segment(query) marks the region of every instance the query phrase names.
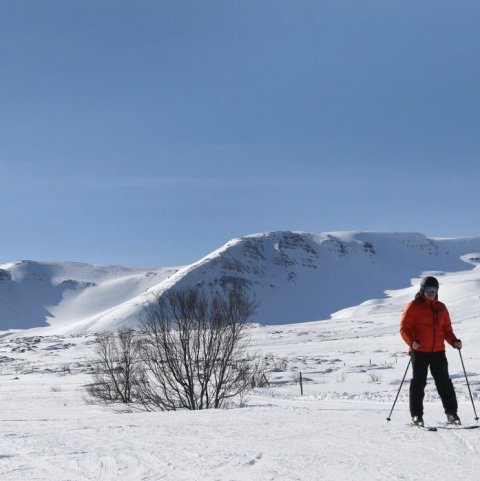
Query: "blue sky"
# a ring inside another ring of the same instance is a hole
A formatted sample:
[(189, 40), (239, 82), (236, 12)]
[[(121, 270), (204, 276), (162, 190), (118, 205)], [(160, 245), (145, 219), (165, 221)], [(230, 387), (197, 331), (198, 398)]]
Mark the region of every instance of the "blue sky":
[(213, 0), (0, 0), (0, 262), (28, 259), (163, 266), (191, 263), (234, 237), (271, 230), (303, 230), (317, 232), (341, 230), (418, 231), (431, 236), (480, 236), (479, 210), (480, 98), (480, 4), (476, 1)]

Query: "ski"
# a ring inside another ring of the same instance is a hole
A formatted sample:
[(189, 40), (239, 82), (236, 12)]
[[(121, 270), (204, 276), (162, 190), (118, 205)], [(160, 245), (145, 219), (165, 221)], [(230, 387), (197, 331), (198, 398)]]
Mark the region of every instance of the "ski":
[(461, 429), (468, 430), (480, 428), (480, 425), (460, 425), (449, 423), (448, 423), (443, 424), (445, 425), (439, 426), (439, 428), (444, 429)]
[(411, 423), (410, 426), (418, 428), (426, 431), (435, 432), (437, 431), (437, 427), (429, 426), (424, 426), (417, 424)]

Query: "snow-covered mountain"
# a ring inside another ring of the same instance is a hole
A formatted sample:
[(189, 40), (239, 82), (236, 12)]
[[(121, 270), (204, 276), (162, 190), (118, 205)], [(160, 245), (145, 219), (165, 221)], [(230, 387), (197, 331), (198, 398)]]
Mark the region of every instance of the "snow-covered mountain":
[[(428, 378), (425, 396), (425, 422), (439, 429), (435, 434), (410, 427), (409, 394), (410, 369), (402, 386), (401, 382), (410, 364), (406, 345), (398, 333), (401, 311), (417, 290), (416, 285), (387, 291), (386, 295), (336, 312), (331, 319), (294, 324), (249, 326), (250, 349), (264, 367), (268, 386), (254, 389), (246, 398), (232, 399), (227, 409), (194, 411), (145, 412), (137, 406), (114, 405), (100, 406), (86, 402), (85, 387), (93, 382), (91, 363), (96, 358), (94, 335), (57, 335), (48, 332), (68, 328), (69, 322), (51, 317), (52, 327), (26, 331), (14, 336), (0, 336), (0, 380), (2, 447), (0, 454), (0, 480), (5, 481), (66, 481), (132, 480), (207, 481), (220, 480), (253, 481), (277, 480), (288, 481), (319, 481), (450, 480), (453, 470), (456, 481), (471, 481), (478, 478), (479, 429), (445, 426), (445, 415), (432, 378)], [(475, 418), (480, 406), (480, 265), (474, 267), (458, 259), (458, 254), (474, 244), (434, 242), (433, 250), (409, 246), (392, 250), (398, 257), (404, 248), (422, 265), (429, 259), (447, 266), (452, 254), (451, 269), (462, 268), (441, 274), (440, 298), (450, 310), (454, 332), (464, 343), (462, 353), (469, 384), (458, 352), (447, 345), (450, 376), (457, 394), (460, 415), (465, 427), (478, 427)], [(207, 258), (197, 266), (178, 271), (159, 284), (172, 285), (210, 264)], [(84, 295), (92, 288), (92, 307), (95, 289), (107, 294), (110, 282), (117, 284), (108, 267), (104, 282), (94, 273), (98, 286), (84, 287)], [(345, 298), (354, 286), (347, 278), (342, 285)], [(379, 236), (387, 248), (396, 245), (390, 236)], [(464, 260), (476, 264), (480, 256), (468, 253)], [(369, 237), (379, 258), (383, 247)], [(61, 286), (65, 277), (59, 274), (51, 284)], [(242, 239), (220, 251), (242, 246)], [(298, 381), (301, 372), (303, 383), (303, 396)], [(220, 264), (219, 252), (210, 256)], [(136, 276), (123, 270), (123, 277)], [(385, 267), (389, 274), (393, 259)], [(376, 270), (371, 270), (371, 279), (375, 280)], [(280, 234), (264, 236), (280, 239)], [(79, 321), (77, 328), (89, 326)], [(448, 250), (451, 254), (432, 254)], [(124, 303), (134, 306), (133, 299)], [(121, 306), (111, 311), (122, 312)]]
[(385, 298), (387, 290), (407, 288), (426, 272), (433, 272), (439, 276), (447, 272), (469, 271), (480, 262), (480, 238), (432, 239), (417, 233), (371, 233), (365, 232), (313, 233), (280, 231), (251, 235), (232, 240), (217, 250), (189, 266), (157, 269), (97, 266), (75, 263), (47, 263), (23, 261), (0, 265), (0, 330), (35, 328), (42, 328), (42, 332), (69, 334), (114, 329), (124, 325), (135, 325), (141, 317), (143, 308), (153, 294), (175, 287), (198, 286), (210, 291), (224, 291), (236, 286), (244, 289), (259, 305), (254, 321), (265, 324), (282, 324), (325, 319), (336, 312), (372, 299)]
[[(0, 331), (10, 329), (26, 329), (50, 326), (48, 330), (52, 332), (56, 330), (78, 332), (111, 329), (124, 325), (125, 317), (117, 317), (115, 312), (126, 312), (136, 308), (135, 300), (151, 287), (157, 285), (176, 272), (176, 268), (151, 269), (143, 268), (131, 268), (115, 266), (97, 266), (79, 263), (53, 263), (26, 261), (21, 261), (0, 265)], [(107, 320), (103, 325), (101, 319)]]
[[(440, 297), (450, 310), (454, 332), (464, 342), (463, 357), (447, 345), (449, 372), (459, 400), (459, 414), (466, 427), (479, 427), (475, 420), (480, 400), (480, 258), (477, 239), (433, 240), (417, 234), (326, 234), (270, 233), (236, 239), (193, 265), (180, 269), (154, 270), (24, 262), (2, 265), (0, 286), (2, 315), (9, 311), (12, 319), (48, 322), (51, 326), (32, 329), (14, 336), (0, 336), (0, 378), (2, 445), (0, 456), (0, 480), (5, 481), (36, 480), (61, 481), (136, 480), (205, 481), (234, 479), (238, 481), (295, 480), (361, 481), (451, 479), (453, 470), (457, 481), (478, 479), (479, 431), (444, 425), (445, 415), (432, 378), (428, 378), (425, 400), (426, 425), (438, 427), (436, 434), (410, 427), (408, 376), (401, 386), (409, 361), (406, 345), (398, 334), (401, 311), (414, 294), (423, 271), (435, 272), (441, 280)], [(93, 381), (91, 367), (95, 345), (93, 335), (62, 335), (120, 325), (139, 313), (148, 293), (178, 285), (198, 283), (215, 290), (238, 282), (263, 302), (259, 315), (292, 315), (294, 324), (249, 326), (250, 347), (264, 367), (269, 386), (254, 389), (245, 399), (233, 399), (228, 409), (161, 413), (144, 411), (133, 405), (94, 406), (86, 402), (85, 387)], [(298, 300), (300, 296), (311, 309), (342, 305), (330, 319), (298, 323), (307, 312)], [(363, 295), (361, 304), (352, 305), (359, 289)], [(302, 395), (298, 381), (301, 372), (304, 390)]]

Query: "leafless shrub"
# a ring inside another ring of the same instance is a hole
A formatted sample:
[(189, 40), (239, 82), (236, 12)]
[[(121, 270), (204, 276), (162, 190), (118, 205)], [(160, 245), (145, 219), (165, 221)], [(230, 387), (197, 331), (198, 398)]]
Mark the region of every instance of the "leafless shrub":
[(142, 326), (145, 337), (142, 347), (142, 356), (148, 373), (140, 379), (140, 400), (146, 409), (175, 410), (182, 408), (194, 410), (221, 407), (225, 401), (243, 393), (252, 387), (252, 381), (257, 374), (257, 367), (252, 356), (248, 354), (249, 340), (246, 331), (246, 322), (254, 312), (255, 306), (241, 292), (233, 291), (224, 296), (218, 294), (209, 298), (202, 290), (188, 288), (180, 290), (171, 290), (157, 297), (150, 306)]
[(273, 357), (272, 359), (273, 365), (273, 371), (280, 372), (286, 371), (288, 368), (288, 360), (284, 358), (277, 358)]
[(369, 382), (373, 383), (377, 383), (381, 382), (382, 378), (382, 374), (374, 371), (368, 373), (368, 376)]
[(61, 373), (62, 375), (71, 374), (71, 370), (69, 364), (63, 364)]
[(267, 370), (264, 364), (257, 363), (254, 367), (252, 374), (251, 383), (251, 387), (252, 389), (256, 387), (260, 388), (271, 387), (267, 375)]
[(140, 341), (138, 333), (133, 330), (124, 329), (116, 333), (104, 333), (96, 335), (95, 344), (95, 356), (92, 360), (93, 383), (87, 386), (87, 392), (93, 401), (104, 403), (115, 402), (128, 403), (136, 401), (137, 395), (137, 389), (144, 374), (144, 370), (140, 355)]

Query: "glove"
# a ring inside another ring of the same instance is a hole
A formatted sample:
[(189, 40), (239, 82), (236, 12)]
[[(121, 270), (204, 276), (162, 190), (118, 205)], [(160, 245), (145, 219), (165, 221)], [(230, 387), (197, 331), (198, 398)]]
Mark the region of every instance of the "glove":
[(412, 350), (415, 351), (417, 350), (420, 345), (420, 342), (416, 340), (414, 342), (413, 340), (412, 346)]
[(459, 339), (458, 339), (454, 342), (453, 347), (459, 350), (462, 349), (462, 341)]

